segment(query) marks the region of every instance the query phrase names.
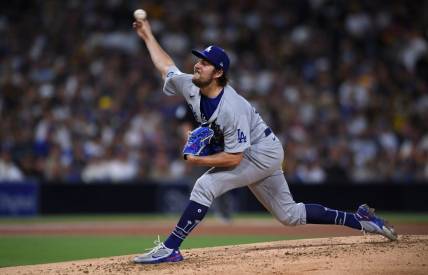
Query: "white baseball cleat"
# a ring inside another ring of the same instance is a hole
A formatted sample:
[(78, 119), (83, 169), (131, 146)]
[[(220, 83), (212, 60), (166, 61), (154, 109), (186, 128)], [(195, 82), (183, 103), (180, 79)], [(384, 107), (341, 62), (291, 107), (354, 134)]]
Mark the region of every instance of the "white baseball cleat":
[(145, 254), (138, 256), (134, 257), (133, 261), (135, 262), (133, 263), (146, 264), (153, 264), (165, 262), (175, 262), (182, 261), (183, 257), (178, 249), (172, 249), (168, 248), (162, 243), (158, 240), (154, 242), (157, 244), (152, 250)]
[(397, 235), (393, 227), (386, 221), (378, 217), (374, 213), (374, 209), (369, 207), (366, 203), (358, 207), (356, 214), (356, 218), (360, 223), (364, 232), (379, 234), (384, 236), (389, 239), (393, 241), (397, 240)]

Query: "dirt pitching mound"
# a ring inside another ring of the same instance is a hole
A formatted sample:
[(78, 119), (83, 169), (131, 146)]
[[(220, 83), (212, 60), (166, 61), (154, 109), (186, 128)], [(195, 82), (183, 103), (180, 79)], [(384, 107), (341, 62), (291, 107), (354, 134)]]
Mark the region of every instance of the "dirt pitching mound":
[(386, 274), (428, 274), (428, 235), (402, 235), (397, 242), (390, 242), (379, 236), (370, 236), (325, 238), (272, 242), (198, 249), (183, 250), (184, 261), (177, 263), (167, 263), (155, 265), (138, 265), (132, 263), (132, 255), (47, 264), (4, 268), (0, 269), (0, 274), (135, 274), (246, 274)]

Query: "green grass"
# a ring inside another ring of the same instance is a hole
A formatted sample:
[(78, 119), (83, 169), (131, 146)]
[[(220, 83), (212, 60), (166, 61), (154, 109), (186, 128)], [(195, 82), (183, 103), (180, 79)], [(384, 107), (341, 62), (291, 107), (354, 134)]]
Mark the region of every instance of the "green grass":
[[(0, 267), (34, 264), (56, 262), (81, 259), (133, 254), (142, 253), (144, 249), (153, 247), (153, 242), (158, 236), (0, 236)], [(192, 238), (188, 238), (182, 247), (182, 249), (207, 247), (238, 244), (281, 240), (285, 240), (284, 236), (267, 236), (242, 235), (238, 236), (192, 236)]]

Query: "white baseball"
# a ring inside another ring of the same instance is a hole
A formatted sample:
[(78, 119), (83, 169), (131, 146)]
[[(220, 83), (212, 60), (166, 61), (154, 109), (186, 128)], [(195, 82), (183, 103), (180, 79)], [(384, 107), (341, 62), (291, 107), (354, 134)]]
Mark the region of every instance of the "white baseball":
[(146, 11), (142, 9), (138, 9), (134, 11), (134, 18), (139, 21), (142, 21), (146, 19), (147, 15)]

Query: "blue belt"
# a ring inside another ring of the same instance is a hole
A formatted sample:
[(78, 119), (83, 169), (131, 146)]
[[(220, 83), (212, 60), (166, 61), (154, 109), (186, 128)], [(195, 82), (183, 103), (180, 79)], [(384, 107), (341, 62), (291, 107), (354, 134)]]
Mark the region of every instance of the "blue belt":
[(266, 137), (270, 135), (272, 132), (273, 131), (269, 128), (266, 128), (264, 131), (264, 133)]

